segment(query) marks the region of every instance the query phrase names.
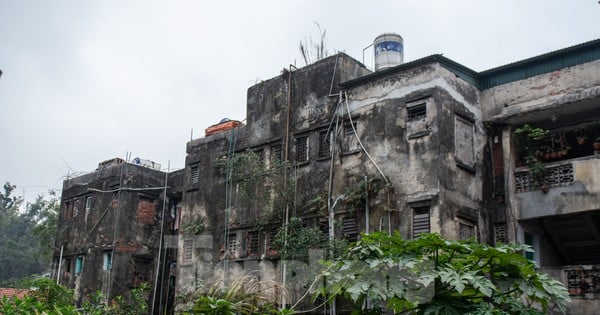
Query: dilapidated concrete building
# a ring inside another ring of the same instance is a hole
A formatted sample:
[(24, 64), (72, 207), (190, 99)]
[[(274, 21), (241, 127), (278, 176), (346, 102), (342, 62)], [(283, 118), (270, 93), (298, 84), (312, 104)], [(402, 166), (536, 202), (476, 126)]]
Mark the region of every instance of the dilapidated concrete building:
[[(211, 129), (207, 136), (187, 143), (185, 169), (168, 175), (169, 183), (165, 184), (165, 174), (129, 163), (100, 167), (96, 172), (65, 181), (58, 247), (64, 246), (63, 261), (69, 274), (63, 274), (62, 282), (74, 285), (82, 294), (114, 287), (111, 296), (131, 284), (141, 265), (155, 270), (161, 223), (179, 237), (166, 243), (173, 260), (165, 259), (160, 279), (173, 279), (173, 287), (158, 281), (166, 297), (175, 290), (178, 310), (186, 310), (195, 291), (219, 281), (228, 282), (249, 274), (262, 280), (281, 280), (292, 289), (285, 302), (295, 301), (305, 288), (302, 277), (313, 260), (332, 254), (334, 242), (356, 240), (361, 232), (398, 232), (407, 239), (424, 232), (436, 232), (449, 239), (475, 239), (484, 243), (514, 242), (532, 245), (537, 252), (530, 258), (567, 285), (574, 300), (572, 314), (586, 314), (598, 309), (600, 279), (600, 147), (600, 97), (600, 40), (596, 40), (478, 73), (439, 54), (404, 63), (388, 65), (374, 72), (342, 52), (302, 68), (286, 67), (279, 75), (248, 88), (246, 122)], [(277, 235), (293, 221), (312, 228), (322, 250), (297, 255), (281, 249)], [(546, 132), (536, 151), (518, 144), (526, 124)], [(108, 253), (124, 268), (112, 273), (121, 280), (110, 285), (111, 273), (102, 270)], [(94, 266), (89, 274), (77, 273), (80, 254)], [(82, 211), (89, 195), (101, 207), (94, 211)], [(121, 191), (120, 208), (114, 208), (110, 191)], [(299, 260), (299, 265), (282, 264), (283, 260)], [(168, 186), (165, 192), (149, 188)], [(162, 215), (164, 202), (168, 215)], [(153, 271), (141, 275), (157, 276)]]
[[(542, 267), (553, 266), (555, 275), (571, 287), (579, 282), (574, 309), (588, 310), (596, 304), (598, 249), (598, 217), (600, 194), (598, 184), (600, 160), (591, 145), (600, 135), (599, 62), (600, 40), (587, 43), (486, 71), (476, 72), (438, 54), (373, 72), (345, 54), (335, 55), (300, 69), (289, 67), (278, 76), (251, 87), (248, 92), (246, 125), (188, 143), (181, 216), (187, 220), (206, 220), (205, 238), (183, 237), (179, 244), (177, 294), (184, 296), (205, 283), (251, 272), (264, 279), (283, 279), (278, 253), (272, 246), (273, 236), (287, 219), (300, 216), (305, 225), (318, 227), (330, 238), (355, 240), (359, 232), (398, 231), (408, 239), (422, 232), (437, 232), (451, 239), (474, 239), (491, 244), (510, 241), (529, 244), (537, 250), (534, 258)], [(280, 215), (267, 222), (260, 222), (260, 207), (240, 198), (239, 184), (219, 168), (219, 159), (226, 160), (247, 151), (255, 152), (267, 167), (280, 158), (290, 163), (294, 199), (287, 208), (279, 208)], [(519, 154), (514, 147), (513, 131), (526, 123), (549, 129), (553, 143), (570, 152), (555, 161), (544, 161), (549, 192), (538, 191), (528, 178), (528, 167), (515, 167)], [(575, 147), (578, 134), (588, 139), (587, 146)], [(315, 201), (324, 201), (320, 208)]]
[[(160, 171), (160, 165), (125, 162), (120, 157), (100, 163), (94, 172), (67, 179), (63, 183), (61, 211), (59, 215), (53, 265), (55, 274), (61, 284), (74, 288), (76, 298), (79, 304), (100, 292), (105, 300), (111, 300), (116, 296), (123, 295), (132, 288), (144, 283), (149, 284), (148, 301), (164, 307), (173, 303), (173, 287), (168, 285), (170, 264), (175, 262), (174, 248), (161, 247), (161, 238), (173, 233), (174, 216), (170, 216), (178, 197), (172, 188), (178, 185), (179, 173), (175, 172), (170, 174)], [(157, 270), (161, 271), (161, 277), (156, 278)]]

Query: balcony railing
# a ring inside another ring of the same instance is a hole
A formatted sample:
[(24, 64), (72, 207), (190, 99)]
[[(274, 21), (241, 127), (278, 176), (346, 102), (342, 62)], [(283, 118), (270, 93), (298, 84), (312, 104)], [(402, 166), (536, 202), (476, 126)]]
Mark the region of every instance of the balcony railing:
[(567, 288), (571, 296), (578, 297), (587, 297), (592, 298), (600, 293), (600, 270), (597, 265), (589, 269), (580, 268), (568, 268), (564, 270), (567, 282)]
[(544, 186), (548, 188), (572, 185), (574, 181), (573, 164), (571, 163), (559, 165), (545, 168), (543, 181), (541, 183), (537, 183), (531, 173), (527, 170), (515, 172), (515, 187), (517, 192), (522, 192), (540, 190)]

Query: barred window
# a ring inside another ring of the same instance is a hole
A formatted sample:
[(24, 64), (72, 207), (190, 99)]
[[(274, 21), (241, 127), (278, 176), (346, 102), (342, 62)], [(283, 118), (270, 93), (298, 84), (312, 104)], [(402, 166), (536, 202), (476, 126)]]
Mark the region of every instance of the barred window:
[(236, 253), (237, 249), (237, 234), (230, 234), (228, 238), (228, 243), (227, 247), (229, 251), (230, 255), (234, 255)]
[(331, 155), (331, 132), (327, 130), (324, 130), (319, 132), (319, 141), (318, 156), (319, 158), (323, 158), (330, 157)]
[(308, 161), (309, 157), (309, 140), (308, 136), (301, 136), (296, 138), (295, 148), (296, 150), (296, 162), (304, 162)]
[(139, 285), (142, 283), (147, 282), (151, 280), (151, 261), (143, 259), (134, 259), (132, 264), (133, 270), (132, 281), (132, 285)]
[(191, 166), (191, 183), (193, 184), (197, 184), (199, 181), (199, 167), (197, 164)]
[(282, 147), (281, 143), (275, 143), (277, 144), (272, 144), (270, 147), (270, 157), (271, 161), (280, 160), (282, 159)]
[(407, 107), (407, 121), (413, 121), (420, 120), (426, 117), (426, 103), (424, 102), (419, 102), (421, 103), (412, 104), (408, 106)]
[(413, 239), (418, 237), (422, 233), (430, 233), (430, 209), (427, 205), (426, 207), (417, 207), (413, 209)]
[(462, 240), (468, 240), (476, 237), (476, 229), (474, 224), (468, 223), (459, 222), (459, 239)]
[(256, 231), (251, 231), (253, 232), (248, 232), (247, 237), (247, 255), (250, 256), (255, 256), (259, 255), (259, 250), (260, 240), (259, 233)]

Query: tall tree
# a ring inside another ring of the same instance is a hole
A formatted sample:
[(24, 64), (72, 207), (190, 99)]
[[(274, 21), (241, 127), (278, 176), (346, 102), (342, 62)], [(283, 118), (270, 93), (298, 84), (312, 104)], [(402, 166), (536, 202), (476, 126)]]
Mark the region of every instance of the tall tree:
[[(13, 195), (16, 186), (6, 182), (0, 195), (0, 239), (0, 281), (7, 280), (13, 278), (19, 278), (34, 274), (43, 272), (48, 265), (49, 261), (46, 256), (41, 255), (41, 249), (40, 242), (34, 236), (34, 231), (39, 222), (51, 222), (52, 218), (49, 214), (52, 202), (43, 200), (40, 196), (34, 203), (28, 205), (26, 212), (18, 211), (23, 202), (22, 198)], [(50, 233), (45, 236), (51, 237)], [(50, 241), (53, 237), (46, 240)]]

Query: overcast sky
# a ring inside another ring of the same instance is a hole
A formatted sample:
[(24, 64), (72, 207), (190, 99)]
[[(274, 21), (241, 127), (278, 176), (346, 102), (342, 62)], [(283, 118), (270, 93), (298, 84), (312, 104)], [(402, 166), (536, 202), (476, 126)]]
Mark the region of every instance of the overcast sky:
[(404, 38), (405, 62), (439, 53), (475, 70), (480, 71), (594, 39), (600, 38), (600, 6), (596, 0), (546, 1), (509, 0), (497, 1), (347, 1), (193, 1), (55, 0), (51, 1), (0, 0), (0, 68), (3, 72), (0, 82), (0, 133), (2, 143), (0, 157), (0, 184), (10, 180), (28, 200), (50, 188), (60, 189), (66, 174), (93, 171), (99, 162), (131, 152), (132, 156), (152, 160), (175, 169), (184, 167), (186, 141), (190, 140), (192, 128), (194, 139), (203, 135), (203, 129), (225, 117), (241, 120), (245, 118), (246, 92), (249, 86), (277, 75), (289, 64), (304, 65), (298, 50), (299, 40), (319, 37), (316, 21), (326, 30), (328, 50), (344, 52), (361, 61), (362, 52), (379, 33), (396, 32)]

